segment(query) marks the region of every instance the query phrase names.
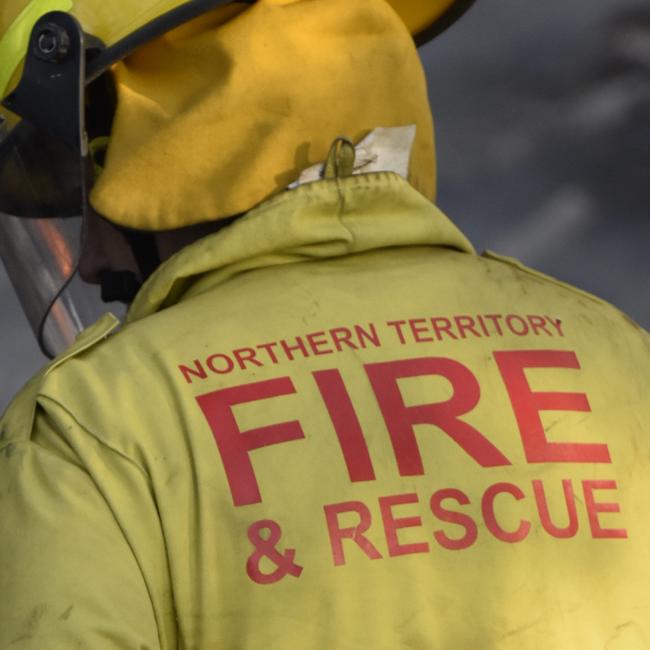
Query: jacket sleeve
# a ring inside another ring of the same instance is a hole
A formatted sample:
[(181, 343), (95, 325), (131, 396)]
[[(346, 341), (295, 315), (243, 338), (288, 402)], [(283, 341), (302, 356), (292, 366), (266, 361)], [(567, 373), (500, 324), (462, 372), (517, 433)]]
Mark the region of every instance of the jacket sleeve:
[(0, 435), (0, 595), (0, 648), (14, 648), (22, 650), (69, 650), (75, 648), (123, 650), (157, 650), (161, 648), (154, 612), (141, 569), (108, 504), (90, 474), (76, 458), (53, 445), (42, 445), (34, 435), (26, 439)]

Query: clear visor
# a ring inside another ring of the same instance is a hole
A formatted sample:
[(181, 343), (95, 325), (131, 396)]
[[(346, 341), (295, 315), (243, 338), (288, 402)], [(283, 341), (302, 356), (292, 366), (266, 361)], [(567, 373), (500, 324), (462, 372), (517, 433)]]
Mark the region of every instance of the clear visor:
[(43, 131), (35, 128), (29, 122), (20, 121), (10, 129), (6, 122), (0, 124), (0, 213), (21, 217), (38, 218), (48, 215), (67, 217), (81, 214), (83, 198), (82, 182), (84, 161), (75, 150)]
[(98, 290), (82, 281), (77, 272), (82, 243), (82, 217), (83, 205), (83, 184), (85, 160), (71, 148), (25, 121), (20, 121), (9, 129), (6, 122), (0, 125), (0, 256), (20, 302), (42, 350), (48, 357), (54, 357), (72, 344), (79, 332), (96, 320), (106, 309), (99, 296)]
[(0, 213), (0, 256), (30, 324), (44, 353), (50, 357), (55, 356), (71, 345), (78, 334), (106, 311), (106, 305), (101, 302), (98, 290), (82, 281), (77, 273), (82, 237), (82, 218), (24, 219)]

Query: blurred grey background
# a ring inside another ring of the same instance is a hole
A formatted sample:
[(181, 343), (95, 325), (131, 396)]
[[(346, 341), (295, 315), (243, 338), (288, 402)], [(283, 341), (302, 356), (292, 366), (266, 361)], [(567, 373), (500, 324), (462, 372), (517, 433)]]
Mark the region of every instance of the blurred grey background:
[[(480, 251), (486, 248), (521, 259), (524, 263), (597, 294), (618, 306), (644, 326), (650, 328), (650, 11), (647, 0), (546, 0), (540, 3), (517, 0), (477, 0), (476, 5), (456, 26), (422, 49), (437, 130), (439, 161), (439, 205), (462, 228)], [(2, 268), (0, 266), (0, 411), (18, 389), (44, 362)]]

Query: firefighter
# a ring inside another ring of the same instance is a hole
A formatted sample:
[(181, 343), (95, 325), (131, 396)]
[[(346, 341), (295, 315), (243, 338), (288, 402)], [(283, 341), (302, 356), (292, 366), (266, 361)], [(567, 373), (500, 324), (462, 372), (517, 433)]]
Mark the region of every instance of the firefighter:
[[(626, 648), (646, 648), (650, 634), (648, 493), (650, 486), (650, 337), (611, 305), (496, 254), (477, 255), (469, 241), (435, 205), (433, 135), (425, 83), (411, 35), (425, 41), (457, 18), (468, 3), (323, 0), (259, 0), (247, 3), (14, 0), (2, 7), (0, 53), (5, 113), (0, 159), (3, 254), (45, 350), (59, 355), (20, 392), (0, 423), (0, 648), (368, 648)], [(77, 270), (87, 282), (100, 282), (104, 298), (130, 303), (124, 324), (108, 313), (70, 342), (83, 311)]]

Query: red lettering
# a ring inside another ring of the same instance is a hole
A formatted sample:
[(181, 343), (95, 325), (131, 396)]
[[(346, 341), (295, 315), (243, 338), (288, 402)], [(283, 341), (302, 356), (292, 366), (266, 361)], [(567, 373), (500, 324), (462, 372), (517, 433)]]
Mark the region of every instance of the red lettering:
[(389, 554), (392, 557), (410, 554), (425, 553), (429, 551), (429, 545), (425, 542), (406, 544), (400, 544), (397, 534), (398, 529), (413, 527), (419, 527), (423, 524), (419, 516), (395, 518), (392, 511), (393, 507), (400, 505), (419, 503), (417, 494), (411, 493), (382, 497), (379, 498), (380, 511), (382, 516)]
[(277, 347), (277, 343), (273, 342), (269, 343), (266, 343), (255, 346), (259, 349), (265, 350), (269, 356), (269, 357), (273, 364), (278, 364), (278, 359), (275, 353), (273, 348)]
[(244, 370), (246, 369), (246, 362), (250, 362), (255, 366), (259, 367), (263, 366), (263, 363), (256, 359), (256, 351), (252, 348), (242, 348), (233, 351), (233, 354), (241, 369)]
[(351, 341), (352, 333), (349, 329), (344, 327), (336, 328), (330, 330), (330, 335), (335, 346), (338, 351), (342, 351), (343, 344), (354, 350), (358, 349), (356, 345)]
[(503, 317), (501, 314), (490, 314), (483, 316), (487, 319), (491, 321), (495, 328), (499, 336), (503, 336), (503, 332), (501, 328), (500, 321)]
[(232, 409), (235, 405), (248, 403), (275, 397), (290, 395), (296, 392), (289, 376), (223, 389), (201, 395), (196, 398), (212, 430), (220, 454), (235, 506), (240, 506), (258, 503), (262, 501), (255, 473), (248, 452), (264, 447), (304, 438), (304, 433), (298, 421), (285, 422), (245, 431), (240, 431)]
[(550, 336), (553, 334), (547, 329), (546, 324), (546, 320), (543, 316), (529, 315), (528, 314), (527, 319), (535, 335), (539, 337), (539, 330)]
[[(510, 465), (507, 458), (477, 430), (458, 418), (473, 409), (479, 401), (480, 393), (479, 383), (469, 369), (455, 360), (438, 357), (429, 357), (416, 359), (370, 364), (365, 367), (379, 405), (390, 436), (400, 474), (404, 476), (421, 475), (425, 473), (414, 430), (414, 425), (429, 424), (439, 427), (483, 467)], [(398, 379), (426, 375), (441, 375), (451, 383), (453, 390), (452, 398), (444, 402), (406, 407), (398, 385)]]
[(423, 334), (429, 331), (426, 325), (426, 319), (409, 319), (409, 325), (415, 341), (419, 343), (424, 342), (432, 342), (434, 341), (433, 337), (427, 336)]
[[(529, 327), (527, 322), (521, 317), (517, 315), (510, 314), (506, 318), (506, 324), (511, 332), (518, 336), (525, 336), (529, 331)], [(519, 329), (516, 329), (514, 325), (515, 322), (519, 323)]]
[(303, 357), (309, 357), (309, 354), (304, 342), (300, 336), (296, 336), (295, 339), (295, 345), (291, 345), (285, 340), (281, 340), (280, 344), (287, 357), (290, 361), (294, 360), (293, 352), (299, 351)]
[[(231, 372), (234, 368), (234, 363), (227, 355), (221, 354), (213, 354), (206, 359), (206, 364), (211, 371), (217, 374), (227, 374)], [(221, 360), (226, 363), (224, 368), (219, 368), (216, 364), (217, 360)]]
[(533, 350), (531, 351), (496, 351), (494, 355), (510, 399), (521, 436), (527, 460), (531, 463), (560, 462), (593, 463), (611, 463), (607, 444), (556, 442), (548, 442), (539, 412), (544, 410), (590, 412), (591, 410), (585, 393), (535, 392), (531, 390), (524, 372), (526, 368), (560, 368), (581, 369), (575, 353), (567, 351)]
[(490, 334), (487, 328), (484, 320), (482, 316), (478, 314), (477, 319), (481, 328), (481, 330), (486, 337), (490, 337)]
[(363, 329), (361, 326), (357, 325), (354, 326), (357, 337), (362, 348), (367, 348), (366, 341), (376, 347), (380, 347), (381, 343), (377, 332), (374, 324), (368, 324), (368, 330)]
[[(351, 501), (337, 504), (325, 505), (324, 509), (333, 557), (334, 565), (339, 566), (346, 563), (342, 540), (347, 539), (353, 540), (370, 560), (382, 559), (381, 554), (364, 534), (369, 528), (371, 524), (371, 514), (368, 508), (360, 501)], [(358, 515), (358, 524), (344, 528), (340, 526), (338, 516), (347, 512), (352, 512)]]
[(564, 479), (562, 483), (565, 503), (568, 515), (568, 523), (566, 527), (562, 528), (555, 525), (551, 520), (543, 482), (540, 480), (533, 480), (532, 485), (542, 526), (552, 536), (558, 538), (571, 538), (575, 536), (578, 530), (578, 519), (576, 506), (571, 479)]
[(564, 334), (562, 328), (562, 321), (559, 319), (554, 319), (550, 317), (546, 316), (546, 318), (550, 324), (554, 326), (558, 333), (560, 337), (564, 337)]
[(478, 536), (477, 525), (471, 517), (463, 513), (449, 510), (443, 507), (442, 502), (448, 499), (452, 499), (456, 501), (461, 505), (469, 505), (470, 501), (466, 494), (459, 490), (450, 488), (437, 491), (431, 496), (430, 503), (431, 512), (441, 521), (452, 523), (463, 527), (465, 532), (463, 536), (459, 538), (454, 538), (450, 537), (442, 530), (438, 530), (434, 531), (434, 537), (439, 544), (444, 548), (451, 550), (462, 550), (468, 548), (473, 545)]
[(592, 537), (597, 539), (610, 538), (626, 539), (628, 534), (626, 529), (619, 529), (603, 528), (600, 523), (598, 515), (601, 513), (620, 513), (620, 508), (618, 503), (603, 503), (595, 501), (594, 490), (617, 490), (617, 483), (612, 481), (586, 480), (582, 482), (585, 499), (585, 503), (588, 514), (592, 535)]
[(394, 328), (396, 332), (400, 342), (402, 345), (406, 344), (406, 340), (402, 331), (402, 326), (406, 324), (406, 321), (402, 320), (398, 321), (391, 321), (387, 322), (387, 326)]
[(435, 317), (431, 319), (432, 326), (438, 340), (442, 340), (442, 333), (446, 333), (450, 338), (455, 339), (459, 338), (452, 332), (452, 323), (449, 318), (441, 317)]
[(465, 332), (468, 331), (474, 336), (479, 338), (481, 337), (480, 333), (476, 330), (475, 325), (474, 319), (470, 316), (456, 316), (454, 319), (457, 327), (460, 334), (461, 338), (465, 339), (467, 337)]
[(313, 375), (330, 416), (341, 448), (351, 482), (375, 480), (375, 475), (368, 449), (361, 426), (342, 378), (338, 370), (315, 371)]
[(207, 373), (205, 369), (202, 365), (199, 360), (194, 360), (195, 369), (194, 369), (181, 364), (178, 367), (185, 379), (188, 384), (193, 382), (192, 376), (197, 377), (201, 379), (207, 379)]
[(496, 483), (488, 488), (485, 492), (482, 499), (482, 511), (486, 526), (491, 533), (498, 539), (505, 542), (514, 543), (522, 541), (526, 538), (530, 530), (531, 526), (530, 522), (526, 520), (521, 520), (519, 527), (514, 532), (510, 532), (503, 529), (497, 521), (494, 511), (494, 502), (497, 495), (505, 493), (513, 496), (518, 501), (524, 498), (525, 496), (521, 489), (515, 485), (510, 483)]
[(311, 333), (306, 335), (307, 340), (311, 348), (312, 352), (316, 355), (322, 355), (331, 354), (335, 351), (328, 347), (328, 342), (325, 336), (325, 332), (321, 331), (322, 332)]

